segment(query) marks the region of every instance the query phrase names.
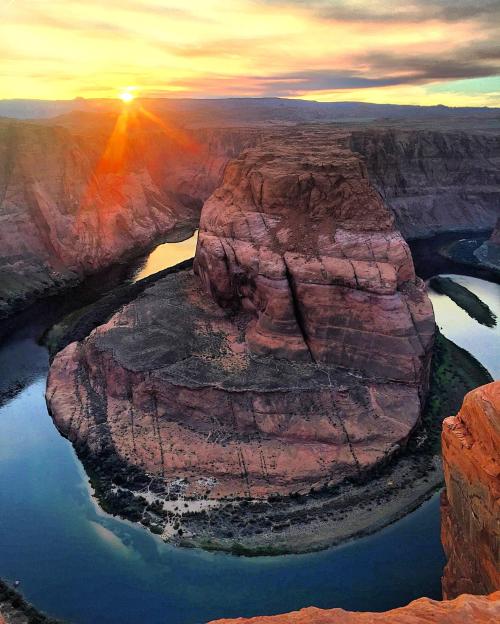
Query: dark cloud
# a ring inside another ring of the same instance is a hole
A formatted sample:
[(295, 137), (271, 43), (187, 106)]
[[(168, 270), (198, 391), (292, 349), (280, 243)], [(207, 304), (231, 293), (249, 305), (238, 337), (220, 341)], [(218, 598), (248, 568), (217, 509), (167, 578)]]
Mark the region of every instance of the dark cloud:
[[(500, 75), (500, 46), (490, 46), (492, 47), (464, 48), (454, 53), (453, 57), (410, 56), (388, 54), (384, 52), (361, 55), (352, 59), (353, 66), (368, 67), (364, 72), (354, 70), (350, 71), (320, 70), (312, 69), (308, 71), (294, 72), (268, 77), (254, 78), (260, 86), (264, 94), (287, 96), (312, 91), (331, 91), (347, 89), (366, 89), (378, 87), (419, 84), (425, 84), (430, 82), (476, 78), (481, 78)], [(365, 77), (368, 72), (370, 77)]]
[(284, 96), (311, 91), (331, 91), (345, 89), (360, 89), (378, 87), (393, 86), (400, 83), (400, 79), (391, 77), (367, 78), (352, 72), (342, 72), (326, 70), (309, 70), (311, 71), (292, 72), (281, 75), (269, 77), (258, 77), (254, 79), (259, 85), (264, 95)]
[(401, 76), (401, 83), (422, 82), (428, 82), (438, 80), (462, 79), (494, 76), (500, 74), (500, 45), (487, 46), (479, 45), (477, 46), (468, 46), (454, 51), (452, 55), (429, 56), (423, 55), (404, 55), (373, 51), (365, 55), (361, 55), (354, 59), (354, 64), (367, 64), (373, 74), (397, 74)]
[(468, 19), (480, 19), (485, 21), (500, 18), (500, 0), (416, 0), (412, 3), (410, 2), (397, 4), (389, 0), (382, 3), (367, 2), (362, 6), (358, 3), (347, 0), (259, 0), (267, 5), (279, 5), (285, 7), (298, 7), (309, 10), (322, 18), (353, 22), (419, 22), (434, 19), (452, 22)]

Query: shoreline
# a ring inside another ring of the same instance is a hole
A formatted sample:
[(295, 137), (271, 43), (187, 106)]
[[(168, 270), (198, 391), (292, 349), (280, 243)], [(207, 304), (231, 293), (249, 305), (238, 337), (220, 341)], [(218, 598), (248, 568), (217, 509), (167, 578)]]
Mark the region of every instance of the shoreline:
[[(307, 495), (299, 494), (286, 500), (274, 496), (265, 501), (236, 499), (221, 501), (188, 500), (182, 497), (182, 484), (177, 492), (167, 492), (158, 479), (126, 464), (109, 449), (105, 456), (89, 457), (84, 449), (75, 448), (88, 477), (95, 499), (104, 511), (143, 525), (166, 541), (178, 546), (217, 550), (249, 556), (306, 552), (323, 549), (375, 532), (409, 514), (432, 496), (443, 484), (439, 443), (442, 419), (459, 410), (465, 392), (492, 380), (484, 367), (467, 352), (439, 335), (434, 351), (431, 385), (421, 423), (411, 436), (406, 449), (393, 457), (388, 464), (363, 477), (363, 483), (343, 483), (332, 492), (312, 492)], [(74, 325), (70, 323), (52, 347), (52, 354), (70, 341), (84, 338), (92, 329), (106, 320), (118, 306), (134, 296), (134, 288), (141, 287), (139, 283), (122, 286), (119, 298), (112, 290), (97, 306), (90, 305)], [(443, 244), (443, 236), (438, 236), (416, 262), (429, 271), (429, 262), (436, 258), (437, 270), (442, 259), (438, 254)], [(148, 284), (168, 273), (183, 268), (178, 265), (143, 280)], [(449, 396), (450, 376), (457, 379), (455, 396)], [(194, 514), (192, 509), (201, 503), (209, 508)], [(439, 344), (442, 352), (445, 344), (444, 363), (438, 360)], [(460, 360), (463, 369), (453, 371), (454, 362)]]
[(149, 254), (158, 246), (165, 243), (175, 243), (182, 242), (190, 238), (198, 227), (197, 222), (177, 225), (167, 232), (157, 237), (145, 247), (136, 252), (126, 253), (109, 264), (97, 270), (86, 272), (67, 269), (65, 273), (58, 274), (54, 271), (47, 269), (47, 275), (53, 272), (52, 281), (43, 288), (36, 288), (27, 292), (22, 296), (9, 300), (7, 296), (2, 296), (0, 310), (0, 322), (8, 321), (20, 313), (25, 312), (31, 307), (52, 297), (69, 296), (88, 282), (102, 282), (104, 287), (100, 294), (103, 295), (121, 286), (127, 275), (134, 272), (141, 261), (146, 259)]
[(4, 580), (0, 579), (0, 624), (64, 624), (61, 620), (57, 620), (39, 611), (28, 602), (24, 598), (20, 592), (13, 588)]
[(428, 400), (420, 424), (409, 439), (407, 447), (385, 465), (363, 475), (361, 480), (342, 483), (331, 491), (325, 490), (285, 497), (271, 496), (266, 499), (187, 499), (182, 496), (182, 483), (176, 492), (168, 492), (158, 479), (126, 464), (112, 453), (92, 458), (76, 448), (88, 476), (96, 500), (106, 512), (141, 524), (173, 545), (223, 551), (238, 555), (253, 556), (305, 553), (325, 549), (377, 531), (409, 514), (432, 496), (443, 484), (440, 450), (441, 420), (459, 409), (464, 395), (469, 390), (492, 380), (485, 368), (468, 353), (438, 333), (436, 343)]

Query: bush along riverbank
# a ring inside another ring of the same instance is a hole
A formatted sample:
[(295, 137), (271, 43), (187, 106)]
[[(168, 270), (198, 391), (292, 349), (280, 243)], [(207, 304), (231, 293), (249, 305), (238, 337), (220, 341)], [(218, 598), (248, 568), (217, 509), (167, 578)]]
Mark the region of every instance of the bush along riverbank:
[(377, 530), (409, 513), (443, 485), (440, 455), (440, 436), (442, 419), (459, 409), (465, 394), (470, 390), (491, 381), (491, 376), (471, 355), (438, 333), (436, 337), (429, 395), (420, 424), (412, 435), (405, 449), (396, 454), (390, 462), (355, 481), (346, 481), (334, 489), (313, 490), (286, 497), (271, 496), (264, 500), (245, 499), (215, 500), (204, 497), (195, 500), (186, 498), (183, 493), (186, 484), (180, 479), (167, 488), (162, 480), (129, 465), (118, 456), (110, 441), (99, 456), (91, 456), (76, 448), (90, 479), (97, 500), (107, 512), (141, 523), (154, 533), (175, 544), (212, 550), (223, 550), (241, 555), (263, 555), (318, 550)]

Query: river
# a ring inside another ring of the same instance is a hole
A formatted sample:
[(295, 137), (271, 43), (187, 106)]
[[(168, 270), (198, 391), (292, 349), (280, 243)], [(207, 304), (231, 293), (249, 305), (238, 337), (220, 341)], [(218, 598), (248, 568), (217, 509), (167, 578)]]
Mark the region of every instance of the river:
[[(280, 613), (310, 605), (361, 610), (383, 610), (400, 606), (423, 595), (440, 598), (440, 580), (444, 559), (439, 536), (439, 499), (437, 495), (406, 517), (373, 535), (318, 553), (272, 557), (250, 558), (171, 547), (139, 526), (103, 513), (92, 498), (87, 477), (69, 442), (58, 434), (46, 409), (44, 395), (48, 361), (47, 350), (37, 342), (48, 323), (41, 314), (32, 314), (30, 321), (10, 332), (0, 345), (0, 389), (5, 399), (0, 407), (0, 578), (8, 580), (20, 579), (22, 594), (39, 609), (74, 624), (201, 624), (215, 618)], [(432, 294), (437, 320), (444, 334), (471, 351), (493, 372), (489, 356), (492, 335), (467, 315), (463, 318), (439, 295)], [(460, 277), (461, 282), (492, 305), (500, 287), (478, 279)], [(148, 268), (146, 261), (135, 275)], [(463, 326), (457, 334), (457, 318)], [(184, 245), (182, 253), (193, 253)]]

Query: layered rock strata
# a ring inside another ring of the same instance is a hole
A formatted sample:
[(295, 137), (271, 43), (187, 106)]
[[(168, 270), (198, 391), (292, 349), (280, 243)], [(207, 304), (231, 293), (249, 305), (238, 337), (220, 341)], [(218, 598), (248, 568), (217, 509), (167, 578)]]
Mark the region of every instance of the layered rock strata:
[(327, 131), (307, 132), (271, 139), (232, 162), (227, 168), (223, 184), (204, 205), (195, 270), (165, 277), (91, 333), (83, 342), (71, 344), (55, 357), (49, 376), (47, 398), (57, 426), (82, 450), (95, 456), (112, 453), (188, 497), (228, 498), (237, 496), (260, 498), (276, 493), (286, 495), (335, 485), (348, 477), (357, 479), (401, 449), (418, 422), (427, 385), (434, 326), (433, 312), (422, 282), (416, 278), (407, 245), (393, 226), (391, 215), (369, 183), (363, 163), (347, 149), (345, 135)]
[(0, 128), (0, 315), (32, 297), (73, 281), (85, 274), (104, 268), (126, 255), (135, 255), (179, 226), (196, 227), (203, 202), (219, 183), (226, 163), (245, 146), (255, 141), (257, 134), (250, 129), (202, 130), (184, 132), (165, 119), (130, 111), (119, 116), (107, 114), (78, 114), (42, 123), (1, 120)]
[(442, 436), (443, 460), (446, 488), (442, 498), (442, 540), (448, 560), (443, 577), (443, 592), (446, 597), (452, 598), (462, 593), (482, 594), (497, 590), (500, 586), (500, 382), (494, 382), (467, 393), (461, 411), (455, 416), (444, 419)]
[(493, 227), (500, 214), (500, 138), (499, 134), (406, 129), (370, 129), (352, 132), (351, 143), (352, 149), (362, 155), (368, 169), (370, 178), (396, 216), (396, 225), (406, 239), (432, 236), (443, 232), (460, 231), (482, 231)]
[(282, 615), (218, 620), (210, 624), (384, 624), (388, 623), (401, 624), (460, 624), (490, 624), (500, 619), (500, 591), (488, 596), (481, 596), (463, 595), (454, 600), (441, 602), (423, 598), (417, 600), (404, 607), (380, 613), (358, 612), (351, 612), (340, 609), (323, 610), (312, 607)]

